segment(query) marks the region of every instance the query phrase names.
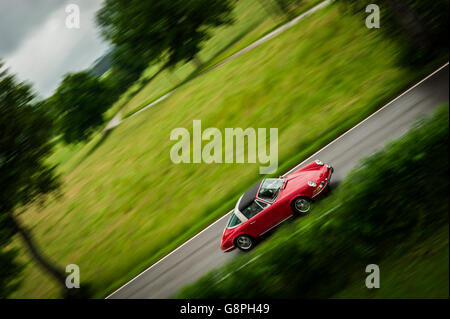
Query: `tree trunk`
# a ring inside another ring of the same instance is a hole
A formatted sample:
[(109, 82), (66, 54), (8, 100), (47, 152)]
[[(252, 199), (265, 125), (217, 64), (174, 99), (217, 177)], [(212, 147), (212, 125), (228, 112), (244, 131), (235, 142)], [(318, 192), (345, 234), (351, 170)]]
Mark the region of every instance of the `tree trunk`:
[(397, 23), (402, 27), (416, 48), (424, 52), (429, 52), (431, 48), (431, 44), (428, 37), (426, 29), (415, 12), (405, 0), (386, 0), (387, 5), (389, 6)]
[(20, 236), (27, 248), (31, 256), (43, 270), (47, 272), (50, 276), (54, 278), (62, 290), (64, 297), (76, 297), (78, 294), (77, 289), (68, 289), (65, 284), (66, 276), (66, 272), (62, 269), (43, 254), (37, 246), (29, 230), (24, 226), (20, 223), (17, 217), (13, 216), (12, 220), (17, 232)]

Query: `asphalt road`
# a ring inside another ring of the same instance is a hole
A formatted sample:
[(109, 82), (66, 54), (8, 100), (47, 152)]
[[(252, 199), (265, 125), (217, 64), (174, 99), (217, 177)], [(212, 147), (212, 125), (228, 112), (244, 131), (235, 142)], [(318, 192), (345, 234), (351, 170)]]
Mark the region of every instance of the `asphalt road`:
[[(361, 158), (369, 155), (389, 141), (399, 137), (404, 134), (419, 115), (432, 112), (440, 103), (448, 101), (449, 77), (448, 64), (442, 69), (398, 97), (307, 159), (291, 170), (294, 170), (312, 160), (318, 158), (325, 162), (332, 164), (335, 169), (332, 181), (339, 182), (356, 165)], [(219, 246), (223, 230), (228, 220), (229, 213), (182, 245), (113, 293), (107, 298), (169, 298), (175, 295), (181, 287), (194, 281), (212, 269), (220, 266), (241, 252), (236, 250), (228, 253), (221, 252)]]

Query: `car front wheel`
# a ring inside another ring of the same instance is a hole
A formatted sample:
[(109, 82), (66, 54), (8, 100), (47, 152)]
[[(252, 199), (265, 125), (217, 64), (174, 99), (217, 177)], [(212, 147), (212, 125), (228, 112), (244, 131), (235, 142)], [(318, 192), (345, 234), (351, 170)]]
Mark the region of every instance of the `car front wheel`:
[(250, 236), (246, 235), (239, 235), (235, 240), (235, 244), (240, 250), (245, 251), (249, 251), (254, 245), (254, 241)]
[(304, 197), (299, 197), (295, 199), (294, 199), (291, 205), (293, 212), (300, 215), (305, 215), (309, 213), (311, 209), (311, 205), (312, 201), (308, 198)]

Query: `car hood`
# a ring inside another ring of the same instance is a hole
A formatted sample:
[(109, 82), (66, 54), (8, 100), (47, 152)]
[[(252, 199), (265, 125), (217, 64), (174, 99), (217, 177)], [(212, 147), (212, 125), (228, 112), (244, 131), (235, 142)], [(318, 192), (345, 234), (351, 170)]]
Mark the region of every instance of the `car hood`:
[(325, 166), (313, 163), (306, 166), (292, 173), (285, 177), (286, 179), (286, 189), (288, 190), (293, 189), (297, 189), (303, 187), (307, 187), (308, 180), (314, 182), (317, 184), (326, 177), (328, 170)]

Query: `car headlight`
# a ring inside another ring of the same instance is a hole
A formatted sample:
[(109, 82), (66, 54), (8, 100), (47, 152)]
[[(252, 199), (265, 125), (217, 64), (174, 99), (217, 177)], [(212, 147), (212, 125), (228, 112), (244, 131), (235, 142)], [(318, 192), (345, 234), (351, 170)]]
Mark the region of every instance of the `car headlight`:
[(318, 159), (316, 159), (315, 162), (317, 165), (323, 165), (323, 162)]
[(311, 187), (316, 187), (317, 185), (317, 184), (311, 181), (308, 181), (308, 185)]

